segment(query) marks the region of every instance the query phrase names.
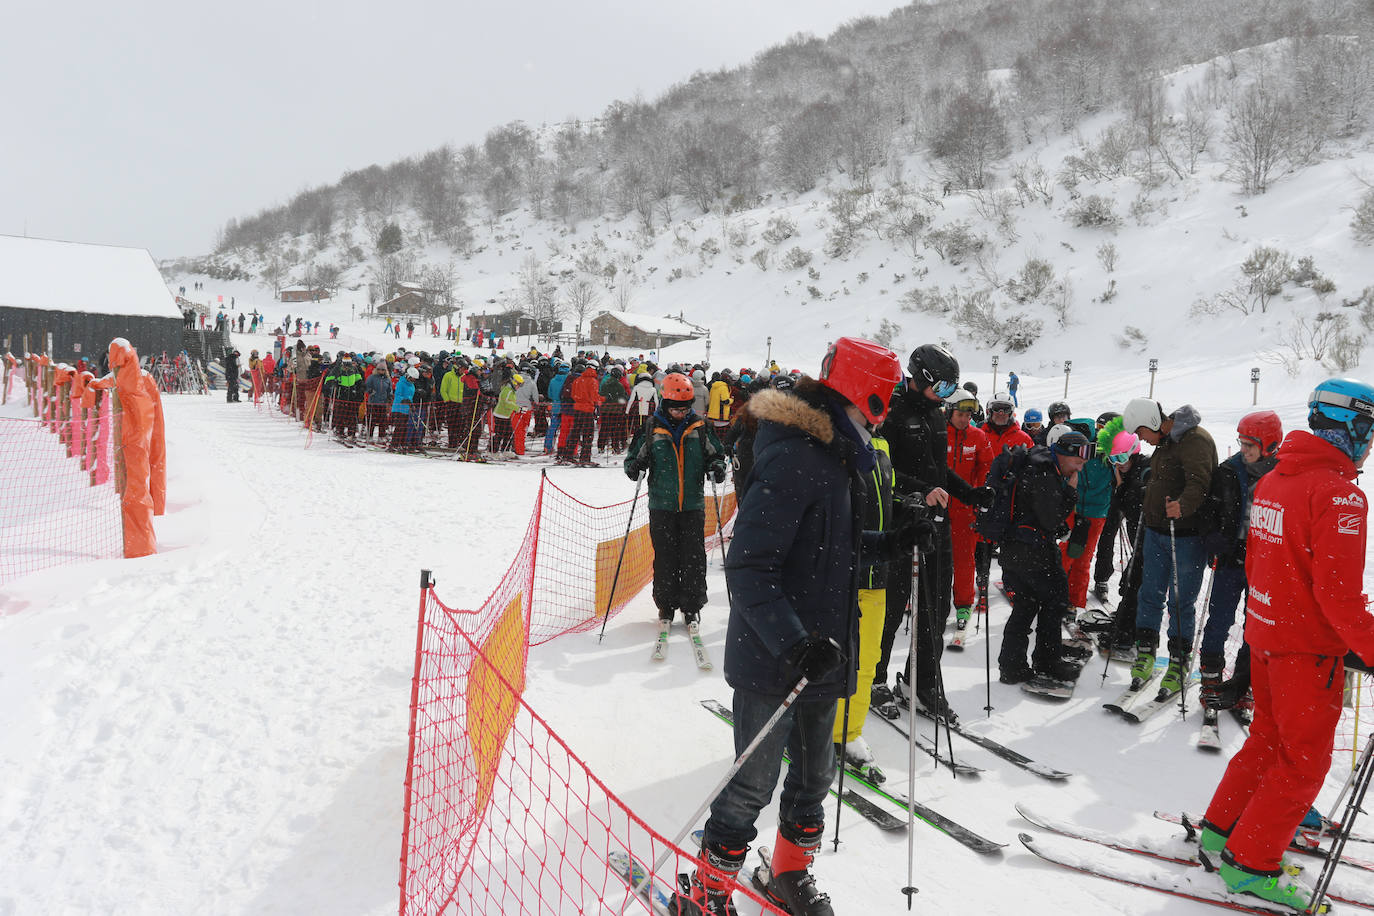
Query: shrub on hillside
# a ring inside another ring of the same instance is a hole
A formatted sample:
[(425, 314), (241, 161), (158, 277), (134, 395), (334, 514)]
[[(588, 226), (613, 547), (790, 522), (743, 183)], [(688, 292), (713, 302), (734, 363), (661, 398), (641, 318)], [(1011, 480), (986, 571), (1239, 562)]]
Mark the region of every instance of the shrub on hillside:
[(928, 232), (925, 239), (926, 247), (932, 249), (945, 261), (953, 265), (958, 265), (975, 253), (981, 250), (988, 242), (986, 237), (973, 231), (969, 221), (957, 221), (944, 227)]
[(770, 244), (777, 245), (797, 234), (796, 224), (784, 214), (776, 214), (770, 218), (766, 227), (762, 234), (762, 238)]
[(1066, 216), (1072, 225), (1079, 228), (1095, 228), (1110, 229), (1120, 225), (1122, 219), (1115, 213), (1113, 201), (1109, 198), (1101, 195), (1088, 195), (1081, 198), (1067, 210)]
[(780, 264), (784, 270), (798, 270), (809, 265), (812, 260), (812, 253), (798, 246), (794, 246), (783, 255)]
[(1049, 262), (1038, 258), (1029, 258), (1017, 276), (1007, 282), (1007, 292), (1019, 304), (1039, 300), (1053, 285), (1055, 281), (1054, 269)]
[(1363, 196), (1355, 211), (1351, 226), (1353, 234), (1357, 241), (1366, 244), (1374, 244), (1374, 188), (1370, 188)]

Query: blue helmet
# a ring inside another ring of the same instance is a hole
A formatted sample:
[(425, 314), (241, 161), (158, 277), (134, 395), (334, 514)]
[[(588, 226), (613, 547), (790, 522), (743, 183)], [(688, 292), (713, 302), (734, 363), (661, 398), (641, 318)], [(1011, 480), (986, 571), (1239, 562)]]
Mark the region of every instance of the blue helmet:
[(1033, 408), (1029, 408), (1024, 415), (1023, 422), (1027, 424), (1034, 423), (1039, 423), (1043, 424), (1043, 414), (1039, 409)]
[(1374, 386), (1351, 378), (1334, 378), (1320, 383), (1308, 397), (1308, 424), (1314, 431), (1331, 430), (1342, 431), (1350, 438), (1350, 448), (1346, 451), (1354, 461), (1367, 451), (1374, 432)]

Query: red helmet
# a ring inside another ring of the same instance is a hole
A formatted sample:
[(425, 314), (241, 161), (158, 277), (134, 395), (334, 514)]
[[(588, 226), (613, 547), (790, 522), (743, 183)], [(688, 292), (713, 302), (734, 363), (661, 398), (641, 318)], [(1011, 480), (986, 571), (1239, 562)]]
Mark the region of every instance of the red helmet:
[(843, 396), (856, 406), (872, 424), (879, 424), (886, 415), (894, 388), (903, 378), (901, 361), (893, 351), (872, 341), (854, 337), (841, 337), (832, 344), (822, 362), (819, 378), (821, 383)]
[(1271, 409), (1249, 413), (1242, 417), (1238, 424), (1238, 433), (1240, 438), (1252, 441), (1259, 445), (1262, 455), (1271, 455), (1275, 453), (1283, 437), (1282, 423), (1278, 415)]
[(671, 373), (664, 377), (661, 389), (662, 400), (692, 403), (694, 401), (695, 393), (692, 383), (686, 376), (680, 373)]

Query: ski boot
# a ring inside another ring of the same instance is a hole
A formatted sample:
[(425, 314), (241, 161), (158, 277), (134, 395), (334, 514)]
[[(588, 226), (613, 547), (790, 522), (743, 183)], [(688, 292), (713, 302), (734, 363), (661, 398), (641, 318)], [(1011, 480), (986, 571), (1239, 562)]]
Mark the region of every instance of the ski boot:
[(1096, 581), (1092, 587), (1092, 593), (1095, 599), (1104, 603), (1107, 599), (1109, 591), (1109, 583), (1106, 581)]
[[(1225, 831), (1204, 818), (1196, 826), (1197, 838), (1200, 847), (1199, 859), (1204, 869), (1211, 873), (1220, 868), (1222, 851), (1229, 837), (1229, 831)], [(1185, 822), (1185, 829), (1192, 831), (1195, 827)]]
[(1191, 665), (1191, 644), (1176, 638), (1168, 639), (1169, 663), (1164, 675), (1160, 682), (1160, 694), (1174, 695), (1183, 690)]
[[(1312, 897), (1312, 888), (1285, 869), (1261, 870), (1250, 869), (1237, 863), (1228, 848), (1223, 848), (1220, 855), (1221, 863), (1219, 873), (1230, 893), (1248, 895), (1292, 909), (1298, 913), (1307, 913)], [(1328, 911), (1328, 906), (1324, 903), (1316, 912), (1323, 913)]]
[(846, 743), (834, 743), (836, 756), (848, 770), (857, 774), (867, 781), (879, 786), (887, 780), (882, 770), (875, 764), (875, 755), (865, 739), (860, 735)]
[(885, 683), (874, 683), (871, 688), (870, 697), (870, 708), (886, 719), (895, 720), (900, 717), (900, 710), (892, 691)]
[(811, 825), (780, 824), (769, 870), (770, 874), (764, 889), (767, 901), (793, 916), (835, 916), (829, 897), (818, 889), (810, 868), (815, 855), (821, 844), (824, 824), (819, 823)]
[(955, 626), (956, 633), (961, 633), (966, 630), (969, 621), (971, 616), (972, 609), (969, 605), (962, 607), (957, 607), (955, 610), (956, 617)]
[(739, 916), (730, 896), (748, 851), (748, 846), (731, 848), (714, 840), (703, 843), (702, 866), (696, 869), (690, 878), (684, 874), (679, 875), (679, 888), (670, 905), (671, 916)]
[(1202, 653), (1199, 658), (1199, 665), (1201, 680), (1201, 688), (1200, 701), (1203, 706), (1209, 709), (1219, 709), (1216, 705), (1221, 687), (1225, 661), (1224, 655), (1219, 655), (1208, 653)]
[[(914, 693), (917, 710), (925, 714), (932, 719), (938, 719), (952, 725), (957, 724), (958, 718), (953, 712), (945, 699), (936, 688), (918, 689)], [(911, 698), (908, 694), (909, 686), (903, 677), (898, 675), (896, 693), (899, 703), (908, 705)]]
[(1135, 641), (1136, 649), (1136, 657), (1131, 669), (1131, 690), (1140, 690), (1153, 675), (1155, 665), (1158, 642), (1158, 631), (1145, 629), (1137, 629)]

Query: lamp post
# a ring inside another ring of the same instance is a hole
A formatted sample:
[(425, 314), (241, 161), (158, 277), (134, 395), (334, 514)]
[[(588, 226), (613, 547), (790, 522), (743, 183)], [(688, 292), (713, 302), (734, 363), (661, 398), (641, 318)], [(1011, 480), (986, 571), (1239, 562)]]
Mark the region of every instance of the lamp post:
[(712, 344), (710, 331), (708, 331), (706, 336), (705, 345), (705, 368), (709, 370), (710, 364), (710, 357)]
[(995, 394), (997, 390), (997, 377), (999, 361), (999, 356), (995, 355), (991, 359), (993, 374), (991, 394)]
[(609, 330), (603, 332), (603, 352), (608, 353), (609, 351)]
[(1258, 386), (1260, 378), (1260, 369), (1257, 367), (1253, 367), (1250, 373), (1250, 377), (1253, 387), (1253, 391), (1252, 406), (1257, 405), (1258, 399)]
[(1069, 379), (1071, 371), (1072, 361), (1070, 360), (1064, 360), (1064, 367), (1065, 382), (1064, 391), (1064, 397), (1067, 401), (1069, 386)]
[(661, 355), (662, 344), (661, 339), (662, 336), (660, 328), (656, 332), (656, 345), (655, 350), (657, 358), (661, 360), (662, 356)]
[(1150, 358), (1148, 367), (1150, 375), (1150, 380), (1149, 397), (1153, 399), (1153, 392), (1156, 374), (1158, 367), (1158, 360), (1154, 358)]

